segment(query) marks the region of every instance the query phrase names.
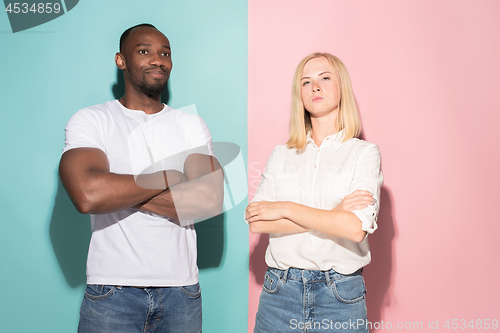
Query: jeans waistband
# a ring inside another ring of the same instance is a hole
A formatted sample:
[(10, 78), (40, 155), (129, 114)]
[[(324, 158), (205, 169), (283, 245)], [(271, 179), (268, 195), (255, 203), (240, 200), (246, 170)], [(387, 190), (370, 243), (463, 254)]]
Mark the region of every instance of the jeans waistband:
[(291, 267), (285, 270), (269, 267), (268, 270), (281, 279), (285, 281), (289, 279), (302, 281), (303, 283), (318, 282), (325, 281), (328, 283), (332, 280), (343, 278), (347, 276), (353, 276), (361, 274), (364, 268), (361, 268), (356, 271), (352, 273), (347, 275), (336, 272), (333, 268), (327, 271), (315, 270), (305, 270)]

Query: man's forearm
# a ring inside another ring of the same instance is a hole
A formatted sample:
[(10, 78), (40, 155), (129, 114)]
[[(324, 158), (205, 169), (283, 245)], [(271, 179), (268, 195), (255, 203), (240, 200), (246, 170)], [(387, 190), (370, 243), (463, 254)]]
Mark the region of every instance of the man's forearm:
[(153, 197), (165, 191), (165, 187), (182, 182), (182, 176), (170, 173), (166, 178), (164, 171), (161, 171), (156, 173), (148, 175), (142, 175), (137, 178), (131, 175), (124, 175), (107, 172), (90, 172), (86, 186), (80, 190), (80, 193), (76, 194), (77, 200), (73, 200), (82, 213), (87, 213), (98, 214), (114, 212), (129, 208)]
[(129, 208), (159, 194), (167, 188), (187, 179), (181, 172), (175, 170), (161, 171), (153, 174), (137, 176), (137, 183), (134, 175), (128, 175), (112, 173), (106, 155), (102, 150), (93, 148), (77, 148), (65, 152), (61, 159), (59, 170), (62, 183), (78, 211), (85, 214), (90, 213), (96, 214), (113, 212)]
[(223, 177), (222, 168), (211, 173), (184, 183), (179, 184), (134, 207), (139, 210), (173, 218), (188, 220), (199, 218), (208, 218), (220, 214), (223, 202)]

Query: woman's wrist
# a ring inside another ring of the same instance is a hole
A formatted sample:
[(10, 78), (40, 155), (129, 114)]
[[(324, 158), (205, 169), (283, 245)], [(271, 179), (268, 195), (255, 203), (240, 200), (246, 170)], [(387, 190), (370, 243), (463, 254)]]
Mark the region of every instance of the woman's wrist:
[(282, 212), (283, 218), (291, 220), (291, 217), (294, 203), (289, 201), (283, 201), (282, 204)]

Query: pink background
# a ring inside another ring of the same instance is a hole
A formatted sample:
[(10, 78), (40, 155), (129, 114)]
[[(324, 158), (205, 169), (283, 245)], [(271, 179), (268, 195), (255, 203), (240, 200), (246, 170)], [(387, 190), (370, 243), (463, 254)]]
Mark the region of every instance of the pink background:
[[(364, 273), (367, 286), (368, 317), (370, 322), (393, 326), (421, 321), (423, 331), (450, 331), (443, 326), (448, 319), (500, 320), (498, 308), (500, 270), (497, 240), (500, 232), (498, 209), (500, 143), (496, 136), (500, 122), (500, 0), (445, 0), (393, 1), (329, 0), (300, 1), (294, 0), (249, 0), (249, 49), (248, 148), (250, 200), (254, 194), (267, 159), (275, 145), (285, 143), (288, 132), (291, 84), (295, 67), (304, 56), (315, 51), (329, 52), (341, 57), (349, 70), (362, 119), (364, 139), (377, 144), (381, 150), (385, 177), (378, 230), (370, 238), (373, 260)], [(264, 254), (267, 243), (267, 236), (250, 235), (249, 331), (252, 331), (265, 268)], [(437, 322), (439, 330), (429, 330), (429, 322)]]

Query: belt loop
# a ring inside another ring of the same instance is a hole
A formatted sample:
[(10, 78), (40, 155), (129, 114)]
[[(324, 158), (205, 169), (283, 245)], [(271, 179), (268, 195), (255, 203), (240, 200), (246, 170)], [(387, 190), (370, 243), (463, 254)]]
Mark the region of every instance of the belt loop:
[(330, 276), (329, 275), (329, 271), (324, 271), (326, 279), (326, 282), (328, 286), (331, 284)]
[(286, 282), (288, 274), (289, 268), (285, 269), (287, 270), (284, 270), (282, 279), (284, 283), (285, 282)]

